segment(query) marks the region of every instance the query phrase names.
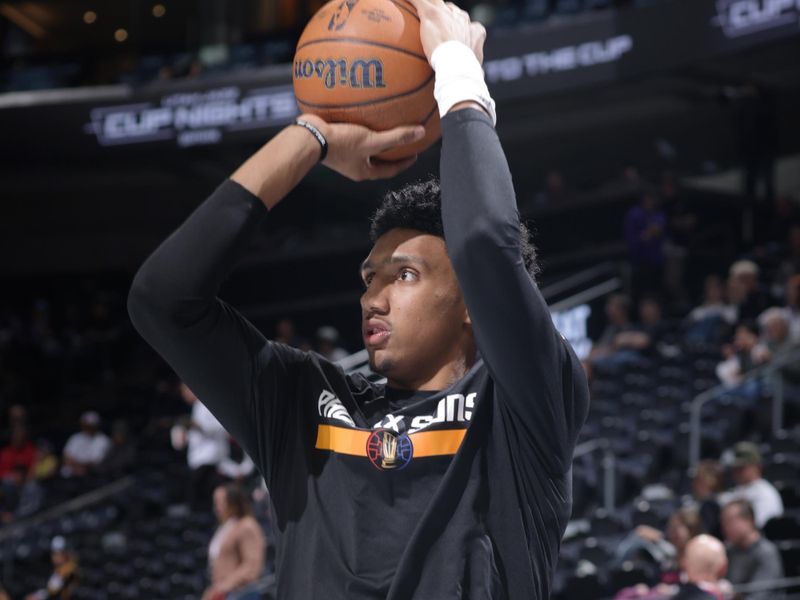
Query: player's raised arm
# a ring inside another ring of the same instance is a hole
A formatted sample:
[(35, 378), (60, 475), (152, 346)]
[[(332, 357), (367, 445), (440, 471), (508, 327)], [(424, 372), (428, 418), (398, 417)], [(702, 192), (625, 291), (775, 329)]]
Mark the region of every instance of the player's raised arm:
[(275, 410), (271, 399), (255, 398), (255, 378), (268, 364), (278, 393), (281, 385), (291, 385), (291, 363), (296, 354), (285, 348), (277, 358), (275, 348), (236, 310), (216, 297), (219, 287), (237, 262), (261, 218), (297, 184), (325, 153), (324, 164), (352, 179), (390, 177), (409, 165), (414, 159), (396, 163), (375, 163), (369, 156), (420, 137), (422, 133), (411, 127), (377, 133), (355, 125), (331, 125), (312, 116), (303, 116), (308, 126), (292, 125), (283, 130), (241, 166), (147, 259), (134, 278), (128, 299), (129, 314), (136, 329), (155, 348), (264, 471), (268, 467), (267, 444), (262, 443), (271, 432), (258, 429), (265, 423), (278, 427), (270, 411)]
[(442, 214), (447, 247), (463, 293), (479, 349), (521, 435), (530, 442), (537, 457), (551, 472), (563, 472), (570, 467), (575, 438), (587, 412), (588, 400), (585, 377), (577, 357), (555, 329), (546, 304), (526, 266), (513, 185), (507, 163), (494, 128), (494, 104), (485, 85), (480, 64), (485, 31), (462, 10), (440, 0), (412, 0), (420, 13), (422, 43), (436, 73), (436, 96), (442, 117), (443, 143), (441, 162)]

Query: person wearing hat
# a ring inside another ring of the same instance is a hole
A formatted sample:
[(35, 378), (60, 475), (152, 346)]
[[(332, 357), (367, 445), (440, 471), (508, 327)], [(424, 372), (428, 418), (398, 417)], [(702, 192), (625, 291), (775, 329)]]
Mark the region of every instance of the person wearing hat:
[(48, 580), (46, 587), (29, 594), (25, 598), (25, 600), (66, 600), (71, 597), (78, 582), (78, 564), (72, 549), (66, 539), (62, 536), (55, 536), (51, 542), (51, 558), (53, 565), (53, 572)]
[(756, 526), (761, 529), (771, 518), (783, 515), (784, 508), (781, 497), (773, 485), (762, 477), (762, 459), (758, 446), (752, 442), (742, 441), (735, 445), (729, 463), (732, 468), (732, 473), (737, 486), (731, 490), (720, 495), (720, 502), (723, 506), (735, 500), (746, 500), (753, 508)]
[(82, 414), (80, 420), (81, 431), (74, 434), (68, 439), (63, 451), (63, 458), (62, 475), (66, 477), (86, 475), (90, 469), (102, 461), (110, 449), (111, 441), (99, 428), (100, 422), (100, 416), (94, 411), (87, 411)]

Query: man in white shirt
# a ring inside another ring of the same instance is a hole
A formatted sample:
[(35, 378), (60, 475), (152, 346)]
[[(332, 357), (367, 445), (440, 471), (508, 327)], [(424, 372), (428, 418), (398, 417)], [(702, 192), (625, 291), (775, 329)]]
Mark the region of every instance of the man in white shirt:
[(722, 507), (734, 500), (745, 500), (749, 502), (754, 512), (756, 526), (760, 529), (773, 517), (782, 516), (784, 509), (781, 496), (771, 483), (762, 478), (761, 454), (756, 444), (749, 442), (739, 442), (734, 446), (732, 463), (733, 471), (733, 476), (738, 486), (720, 495), (719, 502)]
[(191, 416), (186, 427), (176, 426), (172, 431), (173, 445), (177, 450), (187, 446), (187, 462), (191, 472), (191, 479), (188, 491), (187, 501), (194, 510), (211, 510), (211, 494), (218, 481), (218, 468), (223, 461), (229, 457), (229, 448), (228, 433), (185, 383), (181, 383), (180, 392), (184, 401), (191, 406)]
[(95, 411), (88, 411), (83, 413), (80, 419), (81, 431), (74, 434), (68, 439), (63, 451), (63, 464), (61, 472), (65, 477), (86, 475), (90, 469), (98, 464), (103, 460), (110, 448), (111, 440), (99, 429), (100, 417)]

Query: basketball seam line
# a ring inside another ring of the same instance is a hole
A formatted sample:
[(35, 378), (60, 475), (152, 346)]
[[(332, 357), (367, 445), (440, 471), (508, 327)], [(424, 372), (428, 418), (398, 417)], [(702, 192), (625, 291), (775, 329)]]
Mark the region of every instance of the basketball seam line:
[(361, 106), (365, 106), (383, 103), (394, 99), (404, 97), (415, 93), (427, 86), (434, 77), (433, 72), (424, 82), (415, 88), (399, 94), (393, 95), (389, 97), (373, 100), (364, 101), (356, 103), (346, 104), (323, 104), (308, 102), (305, 101), (296, 96), (297, 102), (313, 108), (327, 108), (334, 109), (353, 108)]
[(418, 21), (420, 21), (420, 19), (418, 15), (413, 12), (407, 7), (401, 4), (396, 0), (389, 0), (395, 5), (402, 10), (403, 10), (409, 14)]
[(386, 44), (355, 38), (322, 38), (319, 39), (308, 41), (297, 47), (296, 52), (298, 52), (305, 47), (314, 44), (328, 42), (347, 42), (382, 47), (406, 54), (424, 61), (429, 62), (425, 56), (400, 48)]
[(422, 121), (423, 125), (429, 121), (438, 107), (438, 102), (434, 101), (433, 107), (429, 113), (427, 115)]

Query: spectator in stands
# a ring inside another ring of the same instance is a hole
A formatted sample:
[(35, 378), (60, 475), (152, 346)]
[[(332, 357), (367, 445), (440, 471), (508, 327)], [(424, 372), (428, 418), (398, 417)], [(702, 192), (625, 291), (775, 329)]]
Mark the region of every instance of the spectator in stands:
[(214, 511), (218, 519), (219, 525), (209, 545), (208, 554), (208, 561), (211, 577), (211, 584), (202, 595), (202, 600), (224, 600), (228, 598), (239, 600), (257, 600), (261, 597), (255, 585), (261, 576), (264, 568), (266, 545), (266, 540), (259, 524), (252, 515), (248, 501), (241, 487), (234, 483), (229, 483), (215, 489), (213, 493)]
[(218, 481), (218, 466), (229, 454), (228, 434), (220, 423), (195, 395), (185, 383), (180, 383), (180, 393), (185, 402), (191, 406), (191, 416), (185, 426), (177, 425), (172, 429), (173, 445), (177, 450), (187, 446), (187, 460), (190, 471), (190, 481), (187, 491), (187, 502), (194, 511), (210, 510), (212, 492)]
[(116, 420), (112, 426), (111, 445), (107, 454), (97, 467), (97, 472), (116, 477), (123, 475), (135, 463), (137, 450), (136, 445), (129, 437), (127, 423), (123, 420)]
[(711, 274), (704, 279), (704, 295), (702, 304), (693, 309), (687, 317), (687, 326), (685, 337), (687, 341), (693, 343), (712, 344), (720, 342), (730, 327), (735, 325), (738, 313), (736, 309), (725, 301), (725, 288), (722, 280), (717, 274)]
[(63, 476), (67, 477), (74, 476), (83, 476), (89, 473), (90, 469), (102, 462), (110, 448), (112, 442), (99, 428), (101, 419), (96, 411), (87, 411), (82, 414), (80, 420), (81, 431), (74, 434), (68, 439), (63, 451), (62, 467), (61, 471)]
[(53, 451), (53, 447), (50, 441), (41, 437), (37, 442), (36, 449), (36, 458), (32, 469), (34, 477), (38, 480), (43, 480), (48, 479), (53, 476), (58, 472), (59, 460)]
[(703, 523), (698, 512), (691, 508), (680, 508), (670, 516), (665, 533), (651, 527), (643, 525), (636, 528), (635, 535), (646, 543), (646, 548), (659, 564), (661, 570), (660, 579), (663, 584), (677, 584), (680, 577), (680, 568), (688, 542), (696, 536), (704, 532)]
[(762, 528), (769, 519), (782, 515), (784, 510), (782, 499), (779, 493), (771, 483), (762, 478), (762, 457), (757, 445), (751, 442), (741, 441), (734, 446), (731, 464), (736, 487), (720, 495), (719, 500), (723, 506), (735, 500), (746, 500), (752, 508), (755, 516), (755, 523), (758, 528)]
[(222, 460), (219, 465), (218, 470), (219, 475), (225, 478), (235, 481), (243, 486), (244, 481), (255, 472), (255, 464), (233, 438), (229, 437), (229, 456)]
[(737, 306), (739, 321), (748, 320), (755, 320), (770, 305), (768, 296), (761, 286), (759, 279), (760, 269), (755, 262), (748, 260), (739, 260), (730, 267), (728, 291), (731, 302)]
[[(753, 508), (749, 502), (741, 499), (730, 502), (722, 508), (721, 521), (727, 547), (729, 564), (728, 571), (728, 578), (733, 585), (767, 582), (784, 577), (781, 557), (775, 545), (762, 536), (756, 524)], [(748, 600), (771, 600), (779, 596), (771, 591), (745, 595)]]
[(646, 191), (642, 196), (640, 202), (629, 210), (625, 216), (624, 231), (633, 270), (632, 281), (634, 300), (638, 301), (640, 294), (647, 292), (660, 293), (663, 286), (665, 255), (665, 244), (667, 237), (667, 221), (665, 213), (659, 208), (657, 195), (652, 191)]
[(630, 299), (622, 294), (611, 294), (606, 301), (605, 312), (607, 323), (600, 337), (595, 343), (590, 356), (590, 363), (601, 365), (612, 365), (618, 362), (624, 362), (627, 356), (625, 352), (621, 353), (618, 344), (618, 339), (621, 334), (633, 331), (634, 327), (630, 320)]
[(24, 600), (67, 600), (72, 597), (74, 591), (78, 584), (78, 564), (74, 553), (63, 536), (55, 536), (51, 542), (51, 558), (53, 565), (53, 572), (48, 580), (46, 587), (26, 596)]
[(36, 450), (34, 446), (28, 438), (27, 430), (25, 426), (20, 424), (16, 424), (11, 431), (10, 443), (0, 450), (0, 479), (4, 479), (11, 474), (12, 470), (21, 465), (25, 469), (26, 473), (32, 468), (36, 457)]
[(719, 461), (711, 460), (703, 460), (697, 466), (692, 481), (692, 496), (706, 532), (715, 537), (721, 538), (720, 517), (720, 506), (716, 497), (723, 491), (724, 473)]
[(14, 515), (14, 519), (21, 519), (34, 514), (42, 508), (45, 496), (43, 488), (39, 481), (34, 475), (32, 470), (24, 471), (22, 467), (18, 467), (18, 478), (16, 482), (19, 487), (18, 503)]
[[(18, 404), (13, 404), (8, 407), (7, 415), (8, 421), (8, 432), (12, 432), (17, 427), (21, 427), (27, 430), (28, 424), (28, 415), (27, 410), (24, 405)], [(4, 440), (6, 434), (4, 431)]]
[(670, 597), (674, 600), (723, 600), (727, 595), (730, 585), (723, 580), (727, 570), (728, 564), (725, 548), (720, 540), (710, 535), (701, 534), (691, 539), (688, 543), (681, 563), (685, 577), (678, 587), (677, 593)]
[(0, 483), (0, 523), (5, 524), (11, 523), (14, 519), (20, 503), (20, 498), (26, 473), (24, 467), (17, 465), (11, 471)]
[[(634, 360), (644, 355), (654, 352), (658, 344), (663, 340), (669, 329), (668, 325), (663, 319), (661, 303), (657, 297), (651, 294), (644, 294), (640, 300), (638, 309), (640, 322), (633, 324), (629, 324), (627, 329), (616, 334), (613, 341), (613, 346), (619, 360), (629, 356)], [(624, 360), (626, 364), (630, 360)]]
[(346, 357), (350, 354), (344, 349), (339, 346), (339, 333), (337, 329), (331, 326), (323, 326), (318, 329), (316, 333), (317, 345), (317, 351), (326, 358), (331, 361), (337, 361)]
[(297, 348), (305, 350), (309, 350), (310, 346), (306, 340), (296, 334), (294, 323), (289, 318), (282, 318), (276, 325), (275, 341), (281, 343)]
[[(716, 373), (721, 382), (731, 388), (739, 386), (747, 372), (761, 364), (764, 356), (758, 345), (759, 341), (759, 330), (754, 321), (747, 320), (742, 322), (735, 328), (733, 344), (723, 346), (722, 351), (725, 360), (717, 365)], [(740, 388), (741, 392), (754, 397), (758, 390), (758, 386), (751, 386), (746, 390)]]
[(789, 327), (790, 327), (789, 317), (787, 313), (783, 308), (773, 307), (766, 310), (759, 318), (759, 322), (762, 333), (762, 343), (760, 346), (760, 354), (761, 362), (768, 362), (776, 355), (786, 352), (794, 345), (790, 337)]

